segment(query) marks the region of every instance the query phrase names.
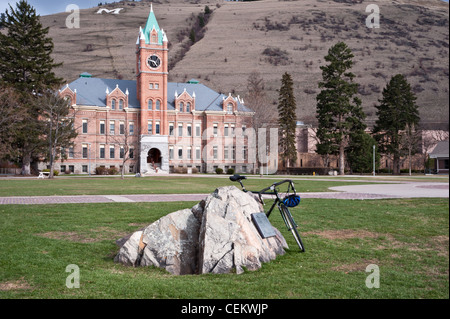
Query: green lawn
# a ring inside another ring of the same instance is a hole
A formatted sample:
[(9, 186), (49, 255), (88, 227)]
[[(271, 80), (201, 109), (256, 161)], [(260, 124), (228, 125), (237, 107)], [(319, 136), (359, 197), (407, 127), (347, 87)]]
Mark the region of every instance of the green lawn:
[[(299, 207), (292, 210), (299, 223), (307, 251), (299, 254), (291, 235), (287, 232), (278, 213), (271, 216), (272, 223), (281, 230), (292, 249), (272, 262), (266, 264), (258, 271), (241, 274), (186, 276), (173, 276), (162, 270), (153, 268), (132, 268), (113, 263), (113, 258), (118, 250), (115, 240), (151, 223), (167, 213), (192, 206), (196, 203), (167, 203), (32, 205), (4, 205), (0, 206), (0, 298), (207, 298), (449, 298), (449, 199), (408, 199), (359, 201), (323, 199), (304, 199)], [(79, 265), (81, 277), (79, 289), (68, 289), (65, 284), (68, 274), (64, 271), (69, 264)], [(380, 288), (366, 288), (365, 281), (368, 275), (365, 270), (369, 264), (377, 264), (380, 270)], [(138, 180), (143, 186), (150, 180)]]
[[(9, 196), (46, 196), (59, 195), (63, 196), (68, 195), (114, 195), (137, 194), (159, 194), (210, 193), (220, 186), (234, 185), (240, 187), (238, 183), (231, 182), (228, 178), (208, 177), (175, 177), (166, 176), (162, 177), (152, 177), (140, 178), (128, 177), (123, 180), (117, 177), (105, 178), (72, 177), (70, 178), (57, 178), (53, 180), (46, 179), (42, 180), (34, 179), (0, 180), (0, 196), (4, 197)], [(322, 192), (329, 191), (328, 188), (335, 186), (368, 184), (363, 182), (356, 182), (312, 180), (300, 180), (295, 182), (297, 191), (302, 192)], [(279, 180), (255, 177), (247, 179), (244, 183), (249, 190), (260, 190)]]

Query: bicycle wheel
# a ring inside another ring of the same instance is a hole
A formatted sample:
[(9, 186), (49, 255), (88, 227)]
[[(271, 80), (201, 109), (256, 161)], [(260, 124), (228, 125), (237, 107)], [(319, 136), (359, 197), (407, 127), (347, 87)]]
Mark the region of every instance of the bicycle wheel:
[(291, 231), (302, 253), (303, 251), (304, 253), (305, 249), (303, 243), (299, 234), (297, 230), (297, 226), (289, 210), (286, 206), (282, 205), (280, 205), (280, 212), (282, 215), (283, 219), (287, 226), (289, 231)]

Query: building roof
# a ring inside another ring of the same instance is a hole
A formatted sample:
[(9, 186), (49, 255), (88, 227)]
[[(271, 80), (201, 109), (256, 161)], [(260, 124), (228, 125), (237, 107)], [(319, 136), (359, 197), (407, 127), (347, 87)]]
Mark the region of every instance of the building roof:
[[(96, 78), (81, 77), (67, 85), (72, 90), (77, 92), (76, 105), (106, 107), (106, 91), (111, 92), (117, 87), (124, 93), (129, 92), (128, 103), (129, 108), (140, 108), (140, 103), (137, 97), (136, 81)], [(190, 83), (183, 83), (169, 82), (167, 90), (168, 100), (167, 110), (175, 110), (175, 92), (178, 96), (185, 91), (192, 97), (195, 97), (195, 110), (200, 111), (223, 111), (223, 100), (227, 99), (228, 95), (221, 94), (200, 83), (196, 84)], [(243, 112), (254, 112), (244, 105), (242, 100), (238, 98), (233, 98), (237, 103), (237, 110)]]
[(443, 141), (441, 141), (437, 143), (436, 147), (434, 149), (430, 154), (430, 158), (448, 158), (449, 156), (449, 141), (447, 140)]

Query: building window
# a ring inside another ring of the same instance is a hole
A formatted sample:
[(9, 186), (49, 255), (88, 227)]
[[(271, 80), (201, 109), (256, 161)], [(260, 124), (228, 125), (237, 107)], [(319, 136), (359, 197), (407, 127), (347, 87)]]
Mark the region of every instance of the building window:
[(200, 147), (196, 147), (196, 158), (197, 160), (201, 159), (201, 149)]
[(82, 173), (88, 173), (88, 165), (82, 165)]
[(173, 146), (170, 146), (169, 149), (169, 159), (172, 160), (174, 159), (174, 150)]
[(114, 135), (115, 133), (115, 123), (114, 121), (110, 121), (110, 135)]
[(186, 105), (186, 112), (189, 113), (190, 113), (191, 109), (191, 104), (188, 102)]
[(112, 145), (110, 147), (110, 159), (114, 159), (115, 157), (115, 147), (116, 146)]
[(82, 132), (83, 134), (87, 134), (88, 132), (88, 120), (82, 120)]
[(65, 173), (66, 169), (66, 165), (61, 165), (60, 168), (60, 173)]
[(125, 133), (125, 124), (122, 120), (119, 124), (119, 133), (120, 135), (124, 135)]
[(200, 124), (196, 124), (196, 136), (199, 137), (201, 136), (201, 126)]
[(154, 88), (153, 83), (149, 83), (149, 89), (153, 89)]
[(161, 103), (158, 99), (156, 102), (156, 110), (160, 110), (161, 104)]
[(213, 149), (213, 159), (216, 160), (218, 159), (218, 146), (214, 146)]
[(232, 160), (236, 159), (236, 146), (232, 146), (232, 151), (231, 158)]
[(228, 103), (227, 108), (227, 114), (233, 114), (233, 105), (232, 103)]
[(224, 146), (224, 159), (227, 160), (228, 160), (229, 148), (228, 146)]
[(134, 159), (134, 148), (130, 148), (129, 151), (129, 157), (130, 159)]
[(213, 135), (216, 136), (218, 135), (218, 124), (214, 124), (213, 127)]
[(243, 160), (246, 161), (247, 159), (248, 150), (247, 146), (243, 146), (242, 152)]
[(74, 148), (73, 147), (69, 147), (69, 153), (68, 157), (70, 158), (74, 158)]
[(114, 99), (112, 99), (111, 105), (111, 109), (114, 110), (115, 110), (116, 106), (116, 100)]
[(234, 137), (235, 135), (235, 124), (231, 124), (231, 136)]
[(152, 121), (149, 121), (148, 124), (148, 134), (151, 135), (153, 134), (153, 130)]
[(82, 144), (82, 157), (83, 159), (87, 159), (88, 157), (88, 145), (86, 144)]
[(74, 165), (69, 165), (69, 171), (72, 173), (74, 173)]
[(193, 125), (189, 124), (187, 126), (187, 136), (190, 137), (192, 136), (192, 126)]
[(161, 123), (157, 122), (155, 124), (155, 134), (158, 135), (160, 134), (160, 124)]
[(178, 150), (178, 159), (182, 160), (183, 158), (183, 148), (179, 147)]
[(192, 149), (193, 148), (189, 147), (187, 149), (187, 159), (191, 160), (192, 158)]
[(125, 150), (123, 146), (120, 146), (119, 154), (119, 158), (122, 159), (125, 157)]
[(180, 102), (179, 107), (179, 111), (182, 112), (184, 111), (184, 103), (182, 102)]
[(134, 135), (134, 122), (130, 122), (129, 125), (129, 135)]
[(104, 159), (105, 157), (105, 145), (100, 145), (100, 150), (99, 154), (100, 153), (99, 155), (100, 159)]
[(124, 102), (121, 98), (119, 101), (119, 110), (123, 110), (124, 104)]
[(169, 136), (174, 136), (174, 125), (173, 123), (169, 123)]
[(229, 126), (230, 125), (226, 124), (224, 126), (224, 136), (228, 136), (229, 132)]
[(153, 101), (152, 100), (148, 100), (148, 110), (152, 110), (153, 106)]
[(100, 134), (104, 135), (105, 133), (105, 121), (100, 121)]
[(183, 124), (181, 123), (179, 124), (178, 125), (178, 136), (181, 137), (183, 136)]

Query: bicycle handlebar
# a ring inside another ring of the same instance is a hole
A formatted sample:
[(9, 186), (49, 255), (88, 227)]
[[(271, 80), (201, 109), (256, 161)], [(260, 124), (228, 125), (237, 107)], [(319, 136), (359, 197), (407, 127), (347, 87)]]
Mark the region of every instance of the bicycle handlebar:
[[(261, 190), (262, 191), (257, 192), (253, 192), (253, 193), (262, 194), (266, 192), (268, 190), (276, 187), (280, 185), (285, 183), (289, 183), (293, 190), (295, 194), (296, 193), (293, 181), (288, 179), (275, 183), (274, 183), (270, 186)], [(244, 179), (247, 179), (247, 177), (236, 174), (234, 175), (229, 177), (230, 180), (234, 182), (239, 182), (245, 191), (246, 191), (241, 181)]]

